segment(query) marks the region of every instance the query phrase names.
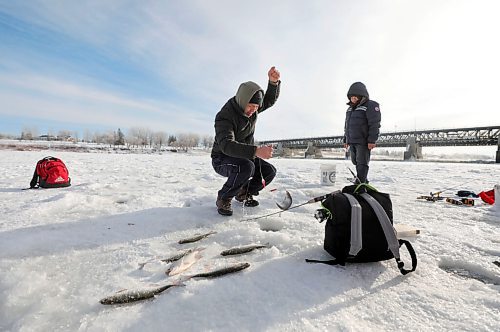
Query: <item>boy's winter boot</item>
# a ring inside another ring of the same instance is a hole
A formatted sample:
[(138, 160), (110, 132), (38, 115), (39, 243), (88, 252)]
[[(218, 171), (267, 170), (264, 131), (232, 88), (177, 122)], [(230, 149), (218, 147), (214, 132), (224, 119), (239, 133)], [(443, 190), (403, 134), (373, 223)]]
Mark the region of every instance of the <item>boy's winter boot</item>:
[(217, 198), (216, 205), (218, 209), (218, 213), (225, 216), (231, 216), (233, 213), (231, 205), (232, 198), (222, 199), (224, 198)]

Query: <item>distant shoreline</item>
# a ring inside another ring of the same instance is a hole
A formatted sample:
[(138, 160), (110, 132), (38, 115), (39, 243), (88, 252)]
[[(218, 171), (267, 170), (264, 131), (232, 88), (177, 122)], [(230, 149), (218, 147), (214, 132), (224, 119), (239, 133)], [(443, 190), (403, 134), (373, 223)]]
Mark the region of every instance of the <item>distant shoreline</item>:
[[(197, 148), (188, 148), (168, 146), (162, 146), (162, 148), (145, 146), (144, 147), (120, 145), (99, 144), (95, 143), (77, 142), (49, 141), (35, 141), (4, 139), (0, 139), (0, 150), (21, 151), (43, 151), (48, 150), (57, 151), (87, 153), (137, 153), (146, 154), (168, 152), (185, 152), (195, 150), (198, 152), (205, 152), (209, 153), (211, 149)], [(449, 157), (444, 154), (440, 156), (432, 155), (426, 155), (424, 152), (424, 159), (416, 160), (411, 160), (408, 162), (423, 162), (482, 164), (495, 164), (495, 159), (477, 159), (485, 156), (472, 155), (474, 154), (461, 153), (465, 158), (461, 158), (453, 155)], [(375, 153), (372, 154), (372, 161), (386, 161), (407, 162), (403, 158), (401, 150), (401, 157), (393, 156), (393, 157)], [(322, 158), (311, 158), (319, 160), (347, 160), (338, 154), (328, 156), (328, 152), (324, 150)], [(280, 156), (274, 158), (289, 159), (307, 159), (301, 156), (295, 155), (286, 157)]]

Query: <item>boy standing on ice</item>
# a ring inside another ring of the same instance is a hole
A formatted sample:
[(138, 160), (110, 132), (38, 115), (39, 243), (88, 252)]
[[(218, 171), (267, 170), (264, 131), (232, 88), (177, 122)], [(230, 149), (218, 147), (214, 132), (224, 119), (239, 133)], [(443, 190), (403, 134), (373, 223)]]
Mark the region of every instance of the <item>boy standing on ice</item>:
[(379, 135), (381, 116), (380, 108), (378, 103), (369, 99), (369, 95), (366, 86), (360, 82), (355, 82), (350, 87), (347, 94), (349, 107), (346, 113), (344, 139), (344, 147), (350, 149), (352, 163), (356, 166), (357, 177), (361, 183), (368, 183), (367, 178), (371, 151), (376, 145)]
[(216, 204), (219, 214), (228, 216), (232, 215), (231, 201), (233, 197), (240, 202), (244, 202), (245, 206), (254, 207), (260, 203), (252, 198), (268, 184), (272, 181), (276, 174), (276, 170), (274, 166), (264, 160), (272, 157), (273, 150), (272, 146), (254, 146), (254, 135), (257, 115), (273, 105), (279, 96), (280, 86), (280, 72), (272, 66), (268, 73), (269, 82), (265, 92), (259, 85), (250, 81), (241, 84), (235, 96), (228, 100), (215, 117), (215, 138), (211, 154), (213, 168), (218, 174), (228, 178), (226, 182), (218, 192)]

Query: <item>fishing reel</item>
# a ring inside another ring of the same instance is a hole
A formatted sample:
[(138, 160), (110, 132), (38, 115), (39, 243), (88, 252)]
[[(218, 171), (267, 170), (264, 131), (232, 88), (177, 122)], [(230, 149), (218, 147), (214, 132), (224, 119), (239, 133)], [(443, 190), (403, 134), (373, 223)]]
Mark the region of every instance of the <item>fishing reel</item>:
[(315, 211), (314, 217), (319, 221), (317, 222), (321, 223), (327, 219), (329, 218), (330, 214), (328, 210), (324, 209), (319, 209)]

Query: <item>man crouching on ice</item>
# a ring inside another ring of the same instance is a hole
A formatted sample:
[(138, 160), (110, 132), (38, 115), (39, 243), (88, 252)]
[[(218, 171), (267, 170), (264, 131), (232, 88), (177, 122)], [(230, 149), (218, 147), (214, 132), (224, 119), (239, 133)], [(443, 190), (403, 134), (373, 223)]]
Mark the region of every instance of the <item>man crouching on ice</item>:
[(226, 182), (218, 193), (216, 204), (219, 214), (229, 216), (233, 213), (231, 203), (233, 196), (238, 201), (249, 207), (254, 207), (260, 203), (252, 198), (268, 184), (273, 180), (276, 174), (276, 170), (274, 166), (264, 160), (272, 157), (273, 150), (272, 146), (254, 146), (254, 135), (257, 115), (273, 105), (279, 96), (280, 84), (280, 72), (273, 66), (268, 73), (269, 80), (266, 93), (258, 84), (250, 81), (243, 83), (239, 86), (236, 96), (229, 99), (215, 117), (215, 139), (211, 154), (213, 168), (218, 174), (228, 178)]

